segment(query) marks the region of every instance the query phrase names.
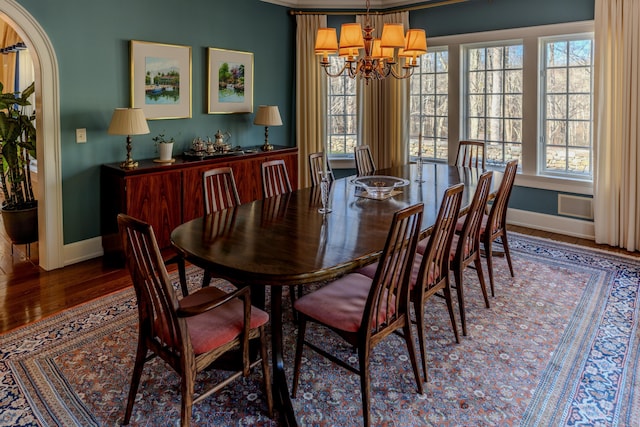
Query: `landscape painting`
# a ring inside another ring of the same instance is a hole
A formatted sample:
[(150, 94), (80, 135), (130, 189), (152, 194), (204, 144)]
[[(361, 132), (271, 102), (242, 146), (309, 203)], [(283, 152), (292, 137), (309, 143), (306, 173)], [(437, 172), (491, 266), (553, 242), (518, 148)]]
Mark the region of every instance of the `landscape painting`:
[(145, 104), (149, 105), (158, 104), (179, 104), (180, 96), (180, 69), (178, 60), (170, 58), (145, 57)]
[(253, 103), (252, 99), (253, 89), (253, 53), (246, 52), (209, 48), (208, 53), (209, 83), (208, 88), (208, 113), (213, 114), (253, 112)]
[(190, 118), (192, 114), (191, 107), (191, 78), (192, 68), (191, 47), (138, 41), (131, 40), (131, 103), (133, 108), (142, 108), (147, 119), (167, 119)]

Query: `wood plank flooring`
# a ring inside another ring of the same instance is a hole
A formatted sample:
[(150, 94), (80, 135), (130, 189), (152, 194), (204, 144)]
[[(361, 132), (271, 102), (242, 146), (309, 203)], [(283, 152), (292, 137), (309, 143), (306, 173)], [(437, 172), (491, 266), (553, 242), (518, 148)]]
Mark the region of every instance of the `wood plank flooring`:
[[(0, 236), (0, 334), (51, 315), (59, 311), (108, 294), (132, 285), (127, 270), (104, 265), (101, 257), (49, 272), (40, 269), (37, 265), (37, 244), (31, 245), (31, 259), (26, 258), (24, 245), (15, 247), (12, 256), (10, 245), (6, 239)], [(629, 254), (624, 250), (603, 245), (597, 245), (592, 241), (520, 227), (510, 227), (510, 230), (525, 234), (548, 238), (560, 241)], [(640, 257), (638, 251), (632, 254)]]

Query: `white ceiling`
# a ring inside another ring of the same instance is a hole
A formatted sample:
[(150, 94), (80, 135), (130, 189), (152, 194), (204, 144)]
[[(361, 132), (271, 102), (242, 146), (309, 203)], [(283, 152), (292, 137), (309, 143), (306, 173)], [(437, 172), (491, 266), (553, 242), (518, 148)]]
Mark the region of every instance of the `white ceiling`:
[[(293, 8), (310, 9), (364, 9), (366, 4), (366, 0), (261, 0), (261, 1)], [(370, 0), (370, 5), (371, 9), (383, 9), (411, 5), (419, 3), (425, 3), (425, 0)]]

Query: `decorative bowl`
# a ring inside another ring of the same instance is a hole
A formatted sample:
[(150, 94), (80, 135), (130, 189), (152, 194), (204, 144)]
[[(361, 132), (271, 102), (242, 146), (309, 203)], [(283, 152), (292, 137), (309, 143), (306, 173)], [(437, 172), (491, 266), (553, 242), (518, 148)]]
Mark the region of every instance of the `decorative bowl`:
[(372, 175), (370, 176), (366, 176), (358, 177), (352, 180), (353, 184), (362, 188), (366, 191), (368, 195), (374, 198), (383, 198), (388, 196), (394, 189), (408, 185), (409, 181), (405, 179), (391, 176)]

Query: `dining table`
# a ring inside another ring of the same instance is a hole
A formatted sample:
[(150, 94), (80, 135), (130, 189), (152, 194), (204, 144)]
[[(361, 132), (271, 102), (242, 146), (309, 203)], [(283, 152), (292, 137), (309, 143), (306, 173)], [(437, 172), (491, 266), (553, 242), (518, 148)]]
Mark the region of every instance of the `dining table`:
[[(225, 279), (237, 286), (251, 286), (253, 304), (264, 305), (266, 288), (270, 288), (270, 313), (274, 401), (279, 409), (280, 421), (283, 425), (296, 426), (297, 422), (288, 387), (283, 358), (283, 287), (312, 284), (333, 279), (377, 260), (384, 246), (393, 215), (396, 211), (414, 204), (423, 203), (424, 210), (421, 234), (427, 236), (436, 219), (444, 191), (453, 184), (464, 183), (461, 214), (470, 203), (482, 170), (439, 163), (413, 163), (376, 171), (375, 175), (403, 178), (405, 185), (396, 189), (391, 197), (371, 198), (354, 182), (355, 176), (336, 179), (330, 183), (328, 201), (331, 213), (320, 213), (322, 191), (319, 186), (300, 189), (274, 197), (258, 200), (194, 219), (175, 228), (171, 234), (171, 243), (178, 253), (188, 262), (209, 271), (213, 276)], [(501, 176), (501, 172), (494, 172), (493, 189), (497, 189)]]

